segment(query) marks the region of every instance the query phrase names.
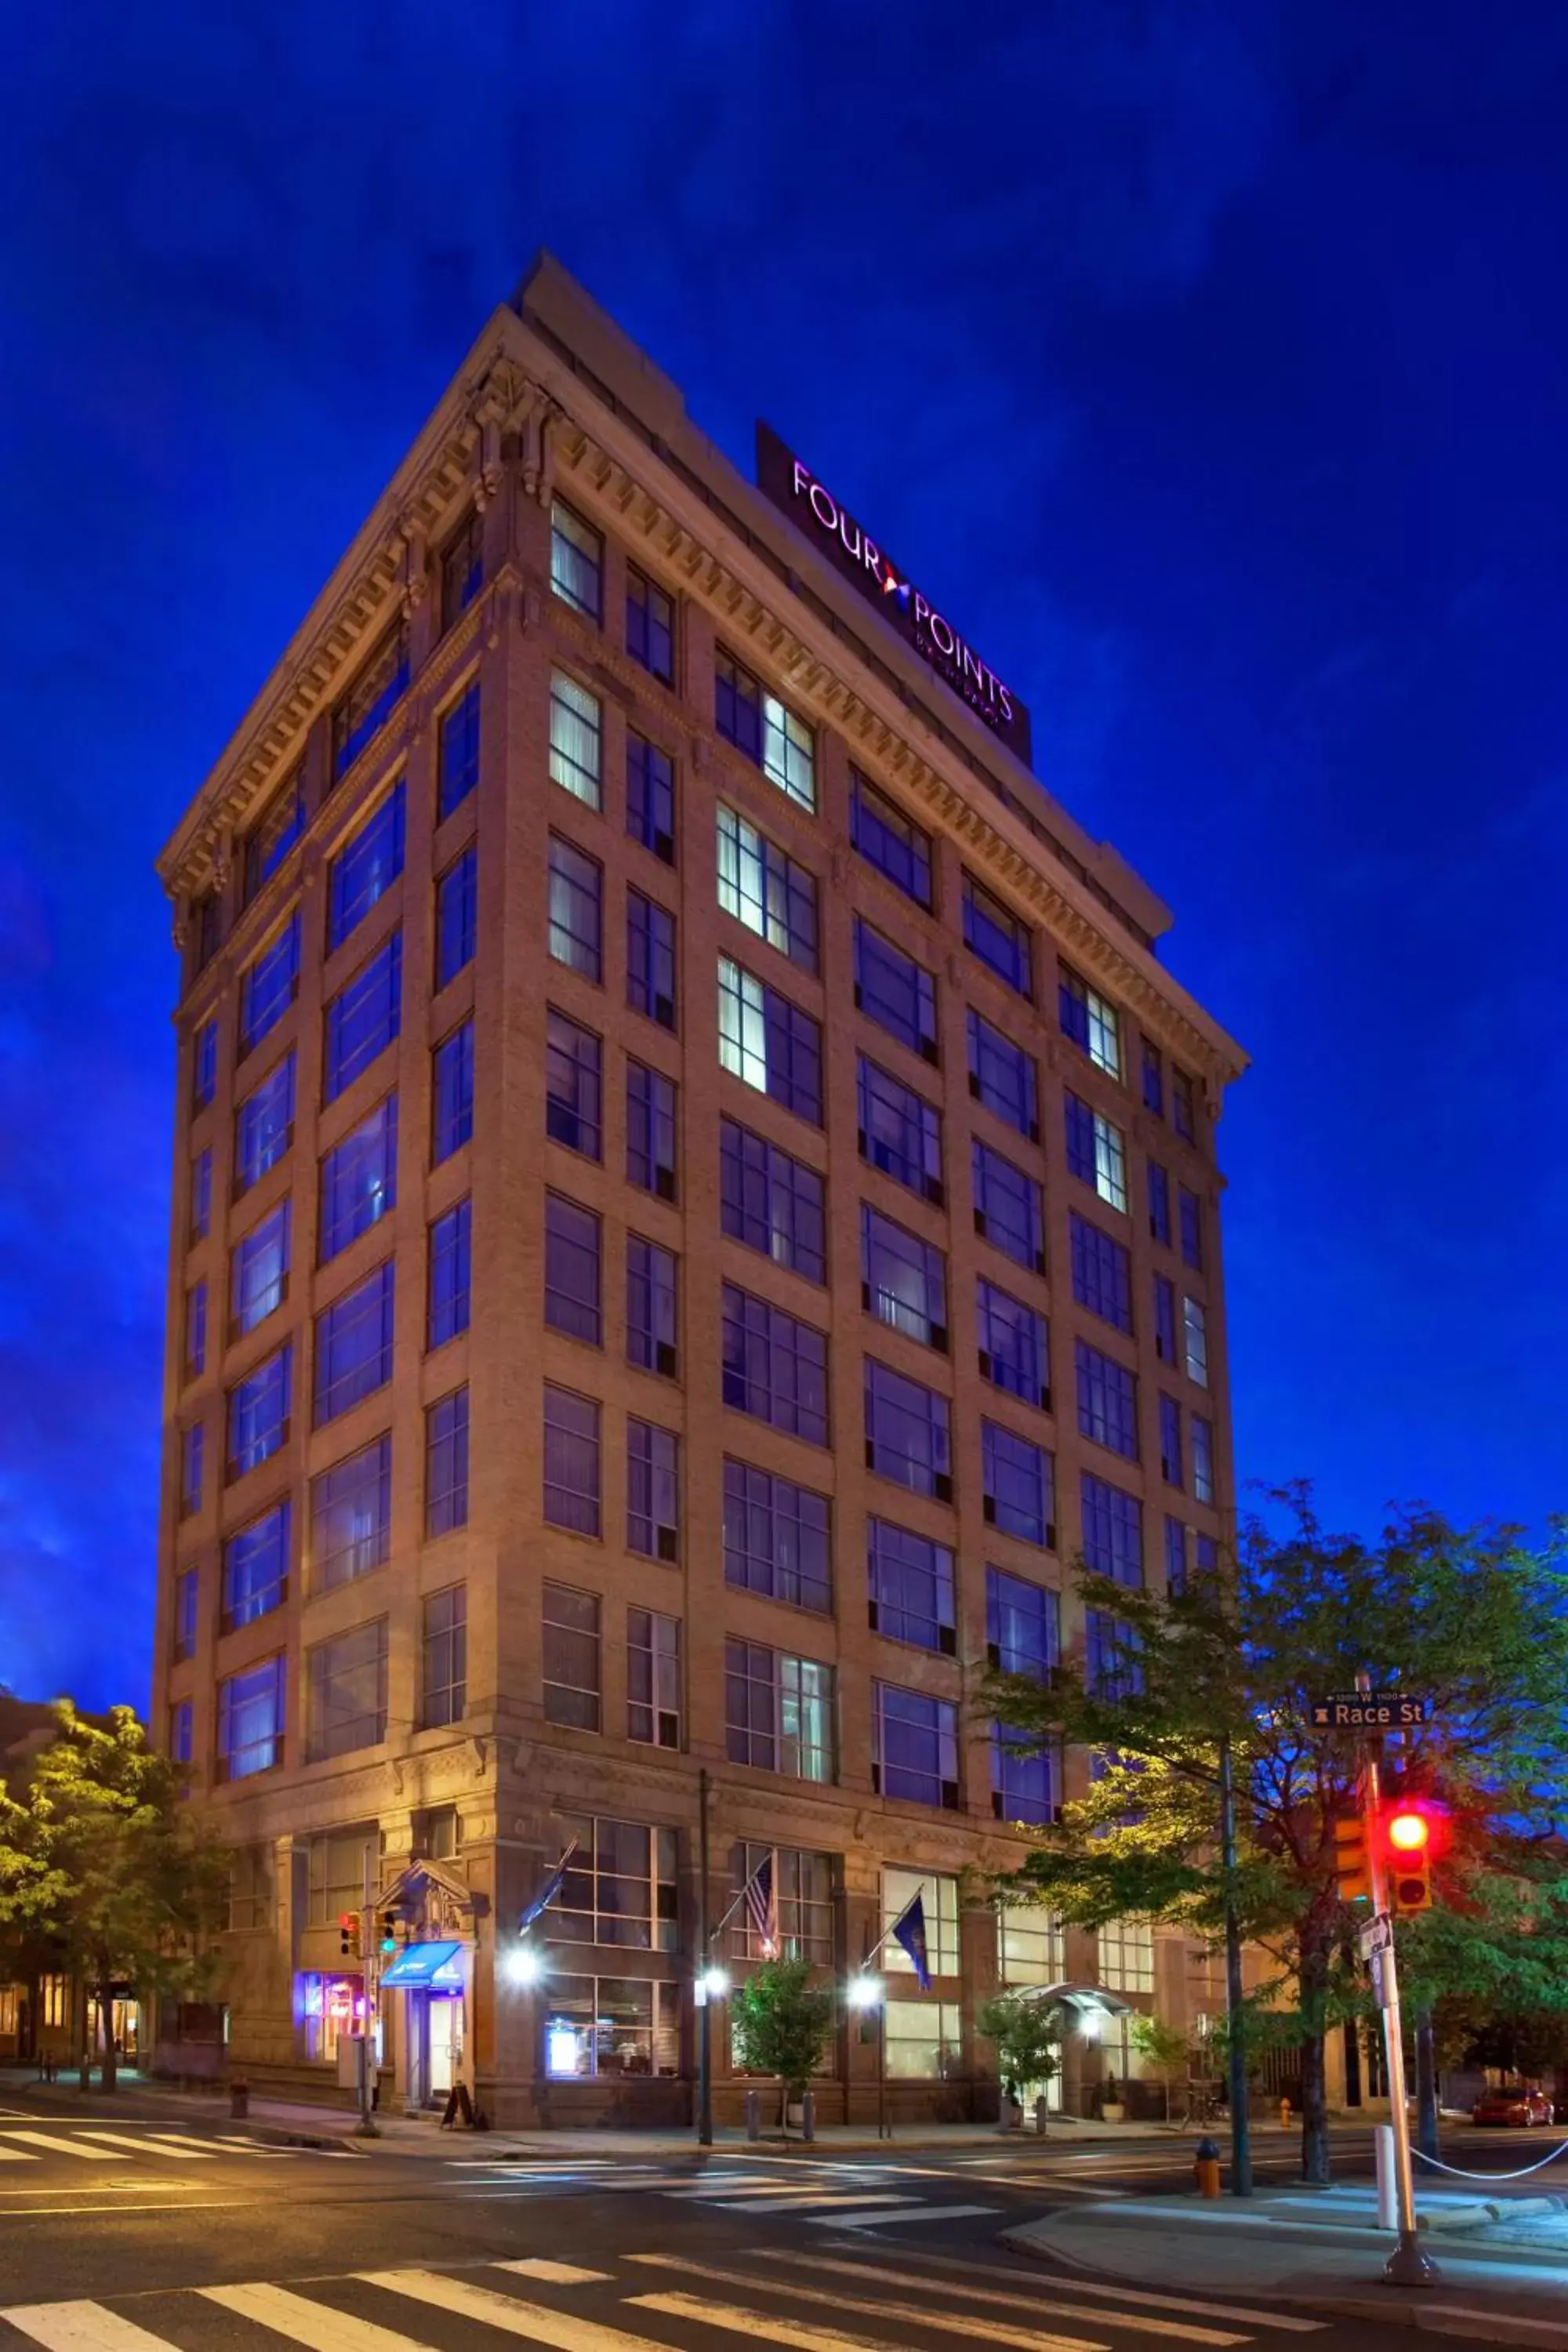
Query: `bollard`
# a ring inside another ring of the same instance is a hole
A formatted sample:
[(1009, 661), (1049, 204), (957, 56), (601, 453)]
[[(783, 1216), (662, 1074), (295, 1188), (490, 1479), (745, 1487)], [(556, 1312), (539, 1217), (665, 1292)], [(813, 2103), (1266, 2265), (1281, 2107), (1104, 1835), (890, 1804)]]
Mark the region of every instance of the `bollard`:
[(1291, 2123), (1291, 2100), (1288, 2097), (1281, 2097), (1279, 2104), (1279, 2122), (1282, 2129), (1289, 2130)]
[(1394, 2231), (1398, 2226), (1394, 2133), (1392, 2126), (1379, 2125), (1374, 2127), (1377, 2224), (1380, 2229)]
[(1220, 2153), (1216, 2141), (1205, 2137), (1198, 2142), (1194, 2156), (1194, 2173), (1199, 2194), (1205, 2199), (1216, 2200), (1221, 2192), (1221, 2174)]
[(745, 2095), (745, 2120), (747, 2142), (759, 2142), (762, 2137), (761, 2123), (760, 2093), (751, 2089)]
[(1043, 2139), (1047, 2136), (1047, 2102), (1045, 2095), (1037, 2095), (1034, 2104), (1035, 2111), (1035, 2128), (1037, 2137)]
[(808, 2090), (804, 2093), (801, 2105), (801, 2131), (803, 2140), (809, 2143), (815, 2141), (815, 2093)]
[(248, 2118), (248, 2083), (244, 2077), (234, 2077), (230, 2083), (230, 2119), (242, 2120)]

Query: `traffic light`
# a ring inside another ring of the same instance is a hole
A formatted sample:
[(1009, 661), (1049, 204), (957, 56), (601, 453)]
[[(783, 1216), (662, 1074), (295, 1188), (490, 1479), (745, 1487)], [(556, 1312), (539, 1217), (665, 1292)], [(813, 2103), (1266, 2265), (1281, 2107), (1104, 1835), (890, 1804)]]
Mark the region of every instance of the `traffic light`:
[(380, 1915), (380, 1949), (384, 1956), (396, 1952), (398, 1941), (398, 1917), (395, 1911), (388, 1910)]
[(361, 1921), (358, 1913), (346, 1912), (339, 1916), (341, 1955), (345, 1958), (361, 1957)]
[(1336, 1874), (1339, 1898), (1348, 1905), (1371, 1899), (1371, 1879), (1363, 1821), (1359, 1813), (1336, 1820), (1333, 1826), (1336, 1852)]
[(1405, 1803), (1391, 1813), (1384, 1823), (1387, 1848), (1390, 1908), (1397, 1915), (1422, 1911), (1431, 1906), (1431, 1822), (1425, 1812)]

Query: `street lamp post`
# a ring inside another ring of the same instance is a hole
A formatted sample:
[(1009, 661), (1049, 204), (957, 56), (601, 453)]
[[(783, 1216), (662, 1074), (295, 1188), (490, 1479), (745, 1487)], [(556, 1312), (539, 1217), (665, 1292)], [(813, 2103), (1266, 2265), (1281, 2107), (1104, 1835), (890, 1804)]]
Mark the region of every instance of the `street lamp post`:
[(863, 1963), (859, 1973), (850, 1980), (847, 1990), (847, 1997), (851, 2010), (862, 2016), (873, 2009), (877, 2011), (878, 2086), (878, 2141), (891, 2137), (887, 2120), (886, 2094), (886, 2014), (885, 1986), (881, 1979), (869, 1971), (868, 1961)]
[(709, 1774), (703, 1767), (699, 1777), (699, 1936), (701, 1961), (697, 1999), (699, 2046), (698, 2141), (700, 2147), (713, 2146), (713, 2122), (711, 2073), (711, 2012), (710, 1985), (711, 1969), (709, 1879), (710, 1875)]
[(1231, 2147), (1231, 2195), (1241, 2199), (1253, 2193), (1245, 2039), (1245, 1991), (1242, 1964), (1242, 1941), (1235, 1893), (1237, 1861), (1236, 1812), (1231, 1744), (1227, 1733), (1220, 1740), (1219, 1759), (1228, 2046), (1228, 2095)]

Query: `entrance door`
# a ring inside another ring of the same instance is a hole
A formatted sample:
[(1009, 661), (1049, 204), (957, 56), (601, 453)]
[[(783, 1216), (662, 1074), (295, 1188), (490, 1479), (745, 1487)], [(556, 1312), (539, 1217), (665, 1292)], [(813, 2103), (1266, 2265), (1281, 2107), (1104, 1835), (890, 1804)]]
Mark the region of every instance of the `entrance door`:
[(460, 2053), (462, 2005), (460, 1999), (433, 1996), (427, 2000), (428, 2036), (428, 2092), (431, 2098), (444, 2101), (453, 2085)]

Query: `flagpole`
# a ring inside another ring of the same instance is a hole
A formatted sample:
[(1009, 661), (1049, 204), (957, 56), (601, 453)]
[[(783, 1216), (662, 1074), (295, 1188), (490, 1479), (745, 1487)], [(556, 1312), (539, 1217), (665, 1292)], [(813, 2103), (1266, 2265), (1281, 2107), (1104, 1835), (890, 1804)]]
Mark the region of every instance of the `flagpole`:
[(713, 2124), (711, 2072), (711, 2003), (707, 1983), (711, 1961), (709, 1914), (710, 1845), (709, 1799), (710, 1782), (706, 1768), (701, 1768), (699, 1780), (699, 1844), (700, 1850), (699, 1931), (701, 1952), (701, 1981), (698, 2011), (699, 2052), (698, 2141), (702, 2147), (713, 2146)]

